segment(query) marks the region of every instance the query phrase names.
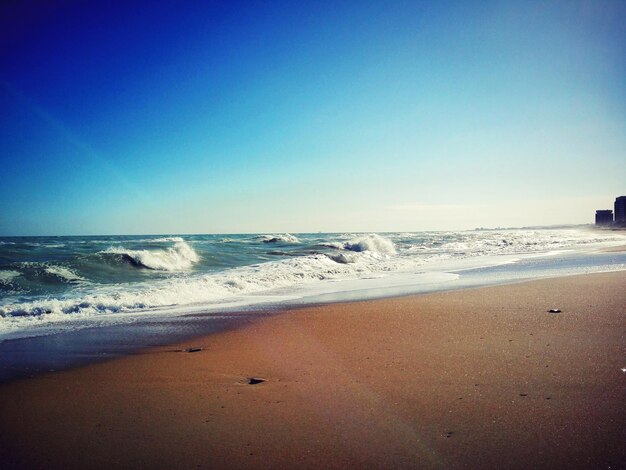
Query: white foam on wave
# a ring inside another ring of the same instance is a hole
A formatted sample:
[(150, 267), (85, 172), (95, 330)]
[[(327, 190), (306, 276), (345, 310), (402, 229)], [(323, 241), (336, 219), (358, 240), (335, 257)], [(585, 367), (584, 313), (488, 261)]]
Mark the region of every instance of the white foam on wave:
[[(237, 296), (262, 293), (280, 288), (290, 288), (313, 282), (328, 280), (357, 278), (366, 275), (394, 271), (406, 265), (406, 261), (369, 252), (354, 252), (345, 254), (351, 257), (349, 263), (339, 262), (324, 254), (315, 254), (232, 269), (216, 273), (165, 279), (131, 286), (100, 288), (100, 292), (78, 298), (46, 299), (0, 306), (0, 317), (4, 317), (4, 322), (17, 322), (39, 318), (47, 321), (65, 316), (104, 314), (144, 310), (159, 307), (179, 306), (220, 301)], [(129, 251), (114, 249), (115, 253), (122, 252), (127, 255)], [(152, 262), (145, 259), (145, 253), (140, 252), (144, 262)], [(159, 263), (164, 260), (158, 258)]]
[[(9, 330), (17, 331), (33, 325), (66, 321), (83, 318), (97, 319), (109, 314), (131, 315), (153, 311), (161, 311), (173, 308), (185, 309), (231, 302), (247, 302), (255, 297), (276, 295), (278, 291), (290, 294), (305, 289), (331, 286), (320, 281), (343, 281), (335, 284), (350, 285), (350, 281), (383, 276), (399, 272), (414, 272), (417, 265), (422, 269), (459, 269), (459, 262), (464, 260), (473, 261), (469, 267), (497, 265), (503, 255), (518, 257), (517, 254), (546, 253), (575, 246), (587, 246), (591, 243), (620, 241), (614, 237), (587, 231), (541, 230), (501, 230), (479, 232), (434, 232), (417, 234), (414, 240), (408, 240), (406, 234), (364, 235), (353, 234), (329, 235), (327, 239), (302, 235), (303, 244), (314, 243), (334, 249), (314, 254), (309, 252), (292, 258), (233, 268), (218, 272), (190, 274), (187, 269), (200, 259), (197, 254), (184, 240), (174, 237), (165, 237), (162, 243), (173, 243), (169, 248), (157, 247), (147, 250), (132, 250), (122, 247), (109, 248), (106, 252), (124, 256), (138, 265), (168, 271), (180, 271), (172, 277), (131, 284), (90, 286), (88, 292), (81, 286), (62, 298), (41, 298), (19, 303), (17, 299), (0, 301), (0, 333)], [(244, 240), (258, 248), (261, 236), (252, 236)], [(247, 249), (245, 245), (241, 249), (245, 255)]]
[(175, 245), (164, 250), (133, 250), (122, 247), (111, 247), (101, 253), (115, 254), (120, 255), (128, 259), (133, 263), (146, 268), (155, 270), (172, 271), (178, 271), (188, 269), (200, 259), (198, 255), (189, 244), (182, 239), (177, 237), (167, 241), (175, 241)]
[(344, 243), (342, 242), (334, 242), (330, 241), (332, 242), (320, 242), (319, 241), (318, 246), (332, 248), (342, 250), (340, 249), (344, 249)]
[(85, 281), (85, 279), (77, 274), (67, 267), (55, 265), (47, 265), (44, 269), (47, 273), (55, 276), (60, 278), (65, 281), (70, 282), (78, 282)]
[(12, 280), (21, 275), (21, 273), (17, 271), (9, 270), (5, 270), (7, 271), (0, 271), (0, 284), (7, 284), (11, 282)]
[(385, 255), (392, 255), (396, 254), (396, 250), (392, 241), (387, 238), (382, 237), (376, 234), (372, 234), (343, 243), (343, 248), (350, 251), (361, 252), (367, 251)]
[(273, 235), (264, 235), (260, 237), (264, 243), (286, 243), (293, 244), (300, 243), (300, 240), (296, 237), (288, 233), (283, 234)]
[[(22, 269), (31, 270), (37, 275), (46, 274), (57, 278), (66, 282), (81, 282), (86, 280), (71, 269), (65, 266), (53, 264), (46, 262), (25, 261), (24, 262), (17, 263)], [(0, 283), (9, 283), (15, 278), (22, 275), (19, 271), (9, 270), (7, 271), (0, 271)]]
[(415, 246), (408, 250), (414, 252), (427, 250), (449, 255), (477, 256), (507, 254), (517, 254), (540, 253), (557, 250), (573, 249), (594, 244), (613, 243), (617, 240), (624, 239), (623, 235), (603, 234), (591, 230), (571, 229), (546, 229), (536, 230), (522, 229), (508, 230), (497, 230), (455, 233), (450, 233), (452, 240), (446, 240), (439, 244)]
[(344, 264), (348, 264), (356, 262), (359, 258), (358, 259), (359, 254), (357, 253), (339, 253), (332, 255), (328, 255), (330, 259), (338, 263)]
[[(359, 237), (352, 236), (348, 241), (323, 241), (318, 243), (318, 246), (360, 253), (365, 252), (382, 255), (396, 255), (397, 251), (393, 241), (391, 239), (383, 237), (377, 234), (370, 234)], [(350, 255), (345, 253), (334, 256), (337, 262), (345, 263), (352, 259)]]

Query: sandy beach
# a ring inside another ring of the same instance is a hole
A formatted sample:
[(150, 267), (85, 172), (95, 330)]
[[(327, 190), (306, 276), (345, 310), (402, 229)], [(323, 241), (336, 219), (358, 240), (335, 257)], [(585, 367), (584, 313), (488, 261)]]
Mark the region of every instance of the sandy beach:
[[(302, 308), (260, 320), (241, 328), (143, 352), (116, 360), (0, 385), (0, 468), (623, 468), (626, 458), (624, 372), (626, 293), (626, 272), (567, 277), (453, 292)], [(203, 349), (192, 353), (183, 351), (191, 347)], [(546, 312), (557, 307), (561, 313)]]

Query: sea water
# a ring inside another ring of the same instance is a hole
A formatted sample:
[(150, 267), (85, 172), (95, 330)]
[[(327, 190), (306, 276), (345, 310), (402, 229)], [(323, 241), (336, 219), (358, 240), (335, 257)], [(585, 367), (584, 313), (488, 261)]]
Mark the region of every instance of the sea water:
[[(450, 288), (510, 279), (539, 277), (547, 273), (564, 274), (626, 268), (626, 259), (591, 259), (589, 254), (603, 247), (626, 243), (625, 233), (596, 230), (587, 226), (574, 227), (480, 230), (452, 232), (196, 235), (47, 237), (0, 237), (0, 340), (41, 335), (81, 328), (134, 322), (152, 315), (168, 316), (270, 303), (274, 304), (355, 299)], [(572, 263), (567, 253), (587, 253)]]

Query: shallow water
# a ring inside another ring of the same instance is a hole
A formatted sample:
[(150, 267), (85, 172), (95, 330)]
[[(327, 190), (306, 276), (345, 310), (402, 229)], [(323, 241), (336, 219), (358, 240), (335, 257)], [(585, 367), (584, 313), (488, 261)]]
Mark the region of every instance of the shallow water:
[[(326, 234), (192, 235), (56, 237), (22, 237), (0, 238), (0, 340), (47, 334), (81, 328), (134, 323), (149, 315), (169, 316), (192, 311), (204, 311), (266, 303), (284, 304), (317, 299), (367, 298), (382, 292), (419, 292), (429, 286), (453, 289), (461, 271), (511, 264), (517, 265), (510, 272), (518, 276), (526, 270), (527, 278), (540, 276), (538, 263), (526, 265), (522, 260), (555, 255), (570, 252), (590, 252), (602, 246), (618, 245), (626, 240), (623, 233), (593, 230), (588, 227), (551, 228), (400, 233), (358, 234), (343, 233)], [(575, 272), (575, 266), (562, 265), (558, 273)], [(506, 279), (502, 272), (491, 270), (496, 279)], [(484, 275), (478, 283), (490, 283)]]
[(460, 289), (575, 274), (626, 270), (626, 252), (606, 253), (585, 244), (585, 248), (528, 254), (479, 256), (457, 259), (451, 258), (421, 265), (418, 269), (388, 272), (383, 275), (368, 275), (337, 280), (310, 282), (300, 286), (292, 286), (253, 296), (243, 296), (233, 302), (186, 304), (160, 309), (86, 315), (82, 318), (65, 313), (66, 321), (56, 320), (47, 322), (45, 315), (33, 317), (27, 327), (6, 332), (0, 344), (0, 382), (26, 377), (108, 359), (149, 347), (188, 340), (188, 346), (203, 346), (192, 338), (235, 327), (259, 317), (281, 312), (284, 308), (323, 303), (370, 299), (402, 295)]

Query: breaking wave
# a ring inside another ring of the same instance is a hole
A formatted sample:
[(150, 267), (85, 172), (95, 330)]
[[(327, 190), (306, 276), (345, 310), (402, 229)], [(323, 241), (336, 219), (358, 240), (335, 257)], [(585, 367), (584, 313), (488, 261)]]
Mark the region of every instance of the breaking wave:
[(57, 277), (64, 281), (69, 282), (76, 282), (85, 281), (85, 279), (74, 272), (68, 268), (61, 266), (53, 265), (49, 265), (44, 268), (46, 273)]
[(365, 237), (350, 241), (343, 244), (343, 248), (347, 250), (358, 252), (370, 251), (370, 252), (388, 255), (392, 255), (396, 254), (396, 250), (392, 241), (376, 234), (372, 234)]
[[(389, 239), (376, 234), (371, 234), (359, 238), (355, 238), (344, 242), (322, 242), (318, 245), (323, 247), (349, 251), (359, 253), (367, 252), (371, 254), (385, 255), (388, 256), (397, 254), (394, 243)], [(342, 253), (338, 255), (333, 255), (333, 258), (338, 262), (344, 263), (351, 262), (352, 257), (346, 253)]]
[[(624, 242), (624, 235), (578, 229), (540, 230), (519, 229), (483, 231), (370, 234), (307, 234), (227, 235), (221, 236), (207, 235), (115, 237), (67, 237), (53, 240), (68, 245), (62, 250), (43, 245), (32, 249), (33, 242), (40, 243), (41, 239), (3, 239), (0, 251), (0, 305), (0, 340), (3, 332), (25, 330), (33, 326), (104, 314), (129, 313), (128, 318), (139, 318), (141, 313), (156, 309), (185, 308), (193, 304), (207, 306), (232, 301), (253, 303), (265, 296), (293, 294), (304, 284), (324, 281), (353, 280), (384, 276), (388, 273), (415, 272), (416, 266), (438, 266), (442, 262), (461, 260), (472, 257), (544, 253), (602, 243), (615, 245)], [(352, 283), (336, 283), (339, 289)], [(107, 316), (102, 322), (116, 321)]]
[(66, 266), (55, 264), (48, 262), (35, 262), (27, 261), (25, 262), (15, 263), (13, 266), (17, 267), (21, 271), (13, 270), (6, 270), (0, 271), (0, 285), (5, 285), (13, 283), (17, 278), (36, 279), (40, 279), (44, 284), (51, 285), (62, 283), (75, 283), (87, 281), (73, 270)]
[(0, 271), (0, 284), (7, 284), (11, 282), (11, 281), (22, 274), (18, 272), (10, 270), (5, 270), (7, 271)]
[(280, 288), (297, 286), (306, 283), (331, 279), (345, 279), (368, 273), (397, 270), (400, 266), (401, 261), (390, 258), (381, 259), (366, 253), (350, 253), (355, 257), (347, 264), (323, 254), (310, 255), (238, 268), (200, 276), (171, 278), (150, 284), (144, 284), (133, 289), (112, 289), (99, 293), (78, 298), (58, 299), (46, 299), (29, 302), (8, 304), (0, 307), (0, 317), (10, 318), (21, 317), (49, 317), (53, 319), (68, 314), (88, 315), (135, 311), (159, 307), (175, 306), (220, 301), (239, 295), (253, 294)]
[(119, 255), (125, 260), (136, 266), (154, 270), (171, 271), (178, 271), (188, 269), (200, 259), (197, 253), (181, 238), (177, 237), (173, 238), (152, 240), (155, 241), (175, 241), (175, 245), (164, 250), (130, 250), (123, 247), (112, 247), (100, 253)]
[(265, 235), (261, 236), (263, 243), (287, 243), (291, 244), (300, 243), (300, 240), (296, 237), (288, 233), (283, 234), (275, 235)]
[(181, 237), (160, 237), (162, 238), (149, 239), (146, 241), (155, 242), (176, 242), (176, 243), (180, 242), (184, 242), (183, 238)]

